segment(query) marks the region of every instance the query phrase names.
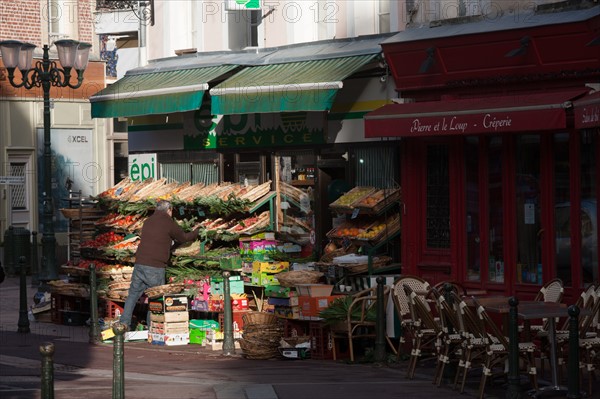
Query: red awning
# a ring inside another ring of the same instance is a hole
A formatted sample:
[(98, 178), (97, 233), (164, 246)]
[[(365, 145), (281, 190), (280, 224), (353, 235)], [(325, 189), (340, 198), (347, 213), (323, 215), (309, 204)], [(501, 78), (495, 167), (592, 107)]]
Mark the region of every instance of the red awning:
[(596, 92), (578, 100), (573, 103), (574, 107), (574, 118), (575, 116), (574, 124), (576, 129), (599, 127), (600, 125), (600, 92)]
[(398, 104), (389, 104), (365, 115), (365, 138), (386, 137), (416, 137), (477, 134), (496, 134), (514, 132), (526, 132), (565, 129), (567, 117), (565, 109), (572, 106), (571, 101), (585, 93), (584, 89), (538, 94), (517, 94), (510, 96)]

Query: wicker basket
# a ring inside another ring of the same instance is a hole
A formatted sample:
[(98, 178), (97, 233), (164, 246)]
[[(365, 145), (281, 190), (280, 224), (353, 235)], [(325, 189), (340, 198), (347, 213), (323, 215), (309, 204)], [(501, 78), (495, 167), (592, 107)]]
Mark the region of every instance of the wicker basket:
[(244, 332), (242, 338), (239, 343), (245, 357), (249, 359), (267, 359), (279, 356), (279, 350), (278, 350), (283, 332), (283, 328), (278, 323), (277, 317), (270, 313), (258, 312), (249, 312), (242, 316), (244, 321)]
[(326, 263), (331, 263), (334, 258), (340, 256), (341, 256), (352, 253), (357, 253), (358, 249), (359, 248), (355, 245), (350, 245), (350, 246), (339, 248), (331, 252), (325, 254), (320, 258), (319, 262)]
[(242, 339), (238, 341), (245, 357), (249, 359), (254, 359), (258, 360), (263, 359), (270, 359), (279, 356), (278, 344), (275, 346), (271, 346), (265, 345), (261, 342), (250, 341), (245, 339)]
[(64, 217), (70, 219), (79, 219), (81, 214), (82, 218), (93, 216), (98, 216), (103, 214), (102, 210), (93, 208), (62, 208), (60, 210)]
[[(362, 263), (352, 264), (348, 263), (346, 264), (338, 264), (338, 266), (343, 268), (350, 274), (360, 274), (368, 272), (368, 263)], [(376, 270), (383, 267), (391, 262), (393, 258), (386, 256), (380, 256), (372, 258), (372, 270)]]
[(182, 292), (184, 289), (184, 283), (174, 283), (172, 284), (167, 284), (159, 286), (149, 288), (143, 292), (150, 298), (158, 297), (163, 295), (176, 294)]
[(249, 325), (274, 325), (278, 323), (278, 319), (275, 315), (271, 313), (259, 312), (246, 312), (242, 317), (245, 327)]
[(279, 282), (281, 286), (289, 288), (294, 287), (298, 284), (313, 284), (318, 282), (324, 274), (322, 272), (318, 271), (298, 270), (300, 271), (292, 271), (279, 273), (275, 276)]

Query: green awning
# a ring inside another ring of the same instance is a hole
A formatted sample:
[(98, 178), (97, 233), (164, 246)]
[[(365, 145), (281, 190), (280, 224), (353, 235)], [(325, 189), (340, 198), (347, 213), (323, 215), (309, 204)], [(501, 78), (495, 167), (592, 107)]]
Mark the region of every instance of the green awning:
[(326, 59), (264, 65), (249, 67), (244, 69), (210, 90), (212, 114), (232, 114), (309, 111), (322, 111), (329, 110), (338, 91), (343, 85), (342, 81), (373, 60), (378, 54), (365, 55)]
[(204, 92), (208, 90), (208, 83), (234, 69), (237, 65), (222, 65), (207, 67), (146, 73), (128, 74), (118, 81), (97, 93), (90, 98), (93, 118), (104, 118), (121, 117), (189, 111), (199, 109), (201, 105)]

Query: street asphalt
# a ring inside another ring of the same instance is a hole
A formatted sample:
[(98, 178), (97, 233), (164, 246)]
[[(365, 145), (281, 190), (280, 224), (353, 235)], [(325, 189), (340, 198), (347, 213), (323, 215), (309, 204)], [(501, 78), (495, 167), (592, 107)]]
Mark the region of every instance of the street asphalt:
[[(351, 364), (346, 360), (285, 359), (253, 360), (244, 358), (239, 348), (231, 355), (199, 345), (159, 346), (142, 341), (124, 343), (125, 398), (155, 399), (186, 398), (221, 399), (313, 399), (422, 398), (443, 397), (447, 399), (477, 397), (478, 379), (476, 375), (468, 380), (466, 392), (460, 395), (447, 380), (439, 387), (432, 385), (433, 365), (418, 366), (416, 377), (410, 381), (405, 377), (407, 362), (391, 356), (387, 363), (359, 362)], [(118, 376), (113, 375), (113, 343), (89, 344), (89, 329), (84, 326), (67, 326), (33, 320), (29, 322), (30, 333), (18, 332), (20, 288), (19, 279), (11, 276), (0, 285), (0, 399), (35, 399), (41, 397), (41, 345), (50, 342), (54, 344), (53, 366), (54, 370), (54, 398), (106, 399), (113, 396), (113, 382)], [(487, 390), (486, 398), (504, 398), (506, 393), (505, 382), (499, 381)], [(30, 285), (28, 280), (26, 285), (28, 305), (32, 305), (37, 288)]]

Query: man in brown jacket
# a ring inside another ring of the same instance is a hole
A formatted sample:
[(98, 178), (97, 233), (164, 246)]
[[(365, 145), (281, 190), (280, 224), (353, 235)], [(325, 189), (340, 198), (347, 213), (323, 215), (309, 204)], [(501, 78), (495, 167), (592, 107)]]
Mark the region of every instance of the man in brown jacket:
[(173, 242), (183, 243), (192, 241), (198, 237), (199, 229), (187, 233), (172, 219), (172, 204), (167, 201), (159, 201), (153, 214), (144, 223), (141, 233), (141, 240), (136, 253), (136, 261), (127, 298), (124, 307), (123, 313), (119, 321), (133, 330), (136, 326), (132, 324), (132, 316), (136, 303), (146, 289), (165, 284), (165, 273)]

